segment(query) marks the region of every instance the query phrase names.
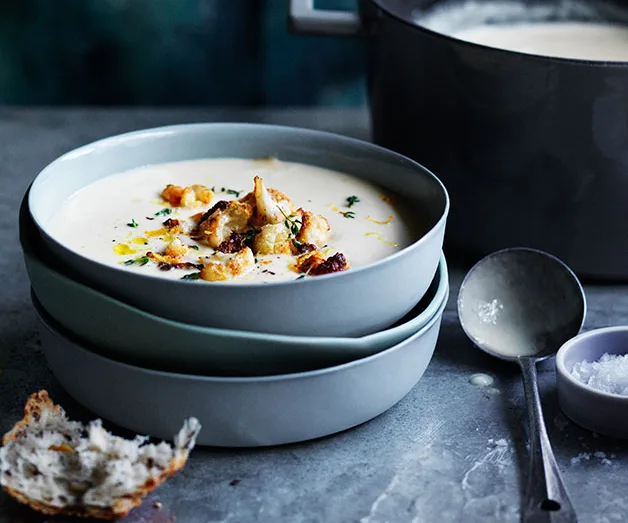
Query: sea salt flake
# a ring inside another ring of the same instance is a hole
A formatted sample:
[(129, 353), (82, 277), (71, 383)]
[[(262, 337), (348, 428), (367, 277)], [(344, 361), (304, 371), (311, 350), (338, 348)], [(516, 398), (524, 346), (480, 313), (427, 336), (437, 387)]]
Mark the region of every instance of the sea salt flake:
[(574, 364), (571, 374), (575, 379), (591, 387), (606, 393), (628, 396), (628, 354), (624, 355), (614, 355), (606, 353), (597, 361), (592, 362), (582, 361)]
[(478, 315), (480, 320), (484, 323), (488, 323), (496, 325), (497, 319), (500, 312), (504, 307), (502, 303), (498, 299), (494, 299), (490, 302), (478, 301)]

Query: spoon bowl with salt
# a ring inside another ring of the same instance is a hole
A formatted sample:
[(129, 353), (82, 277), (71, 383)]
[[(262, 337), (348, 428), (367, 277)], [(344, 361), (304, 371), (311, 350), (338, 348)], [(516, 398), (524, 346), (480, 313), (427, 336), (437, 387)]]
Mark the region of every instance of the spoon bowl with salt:
[(458, 314), (463, 330), (475, 345), (485, 352), (500, 359), (517, 363), (521, 369), (529, 415), (530, 467), (522, 510), (522, 522), (572, 523), (578, 520), (559, 472), (544, 423), (537, 383), (536, 363), (553, 356), (564, 343), (578, 334), (586, 316), (586, 300), (583, 288), (574, 273), (560, 260), (539, 250), (524, 248), (512, 248), (493, 253), (479, 261), (467, 274), (461, 286), (458, 298)]

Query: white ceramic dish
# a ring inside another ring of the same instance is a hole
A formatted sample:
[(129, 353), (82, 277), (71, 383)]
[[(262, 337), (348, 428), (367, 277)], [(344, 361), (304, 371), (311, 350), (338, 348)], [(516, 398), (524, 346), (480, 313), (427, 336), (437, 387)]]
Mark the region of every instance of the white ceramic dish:
[[(96, 142), (66, 154), (49, 165), (35, 179), (29, 194), (29, 209), (46, 243), (62, 263), (108, 294), (148, 312), (181, 322), (218, 328), (303, 336), (362, 336), (387, 328), (410, 311), (427, 290), (437, 269), (442, 247), (449, 202), (445, 188), (435, 176), (414, 161), (372, 144), (337, 135), (302, 129), (250, 124), (191, 124), (142, 131), (117, 136)], [(240, 284), (173, 280), (127, 271), (91, 260), (58, 241), (48, 229), (57, 208), (80, 188), (109, 175), (147, 164), (216, 157), (257, 158), (270, 155), (283, 160), (313, 165), (347, 173), (379, 185), (409, 200), (416, 212), (416, 223), (410, 225), (417, 235), (417, 241), (383, 260), (344, 272), (284, 282)]]
[(147, 313), (94, 290), (74, 279), (53, 261), (29, 215), (24, 201), (20, 211), (20, 238), (26, 267), (34, 292), (44, 309), (62, 327), (75, 335), (93, 351), (108, 357), (135, 365), (173, 372), (227, 376), (251, 376), (299, 372), (342, 363), (370, 355), (401, 342), (419, 330), (438, 310), (449, 294), (447, 265), (443, 255), (433, 282), (423, 298), (411, 312), (393, 327), (370, 335), (354, 338), (311, 337), (256, 333), (195, 326), (169, 320)]
[(228, 447), (243, 447), (285, 444), (326, 436), (358, 425), (379, 415), (401, 400), (421, 378), (431, 359), (436, 345), (445, 303), (434, 317), (418, 332), (398, 345), (372, 356), (338, 366), (303, 373), (253, 378), (217, 378), (160, 372), (133, 366), (102, 357), (79, 345), (64, 335), (32, 297), (42, 320), (40, 333), (43, 350), (54, 375), (72, 397), (99, 416), (130, 430), (160, 438), (170, 438), (186, 416), (197, 416), (203, 427), (198, 439), (198, 444)]
[(583, 361), (591, 362), (599, 360), (604, 353), (619, 355), (628, 354), (628, 326), (620, 326), (597, 329), (589, 331), (572, 338), (560, 348), (556, 356), (557, 386), (559, 402), (563, 411), (572, 421), (594, 432), (615, 437), (628, 438), (628, 396), (603, 392), (581, 382), (571, 375), (575, 363)]

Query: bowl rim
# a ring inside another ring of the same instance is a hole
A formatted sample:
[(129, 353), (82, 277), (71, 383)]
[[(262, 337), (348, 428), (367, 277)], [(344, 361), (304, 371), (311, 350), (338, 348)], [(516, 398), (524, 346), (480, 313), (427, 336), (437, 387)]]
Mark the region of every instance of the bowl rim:
[(628, 396), (614, 393), (605, 392), (590, 386), (572, 377), (570, 372), (566, 369), (565, 359), (568, 352), (572, 350), (585, 340), (609, 333), (623, 333), (628, 339), (628, 326), (608, 326), (610, 327), (595, 328), (577, 335), (566, 342), (561, 346), (556, 355), (555, 362), (556, 370), (561, 379), (567, 380), (573, 386), (586, 393), (608, 400), (622, 401), (628, 404)]
[[(262, 376), (234, 377), (199, 375), (162, 371), (134, 365), (116, 360), (91, 351), (83, 346), (80, 341), (73, 339), (72, 335), (58, 325), (43, 308), (31, 289), (31, 299), (40, 322), (48, 329), (65, 342), (70, 344), (90, 357), (110, 365), (116, 365), (132, 372), (138, 373), (164, 379), (172, 379), (206, 383), (251, 385), (252, 384), (280, 382), (314, 378), (359, 367), (401, 349), (421, 337), (441, 319), (445, 311), (447, 302), (443, 302), (436, 313), (424, 326), (411, 336), (393, 346), (368, 356), (352, 360), (342, 364), (309, 371)], [(438, 343), (438, 338), (435, 343), (434, 351)]]
[[(275, 343), (300, 343), (321, 347), (329, 344), (342, 345), (344, 350), (351, 349), (360, 349), (386, 338), (406, 325), (415, 322), (419, 328), (430, 319), (437, 311), (442, 302), (447, 302), (450, 293), (448, 265), (443, 251), (441, 251), (438, 263), (430, 288), (437, 277), (438, 283), (433, 297), (423, 310), (416, 316), (401, 324), (359, 337), (322, 336), (300, 336), (210, 327), (182, 322), (162, 317), (143, 310), (107, 294), (84, 283), (75, 280), (64, 273), (59, 271), (40, 258), (36, 252), (31, 253), (31, 248), (29, 244), (36, 241), (29, 236), (40, 233), (32, 223), (27, 223), (33, 219), (26, 206), (26, 195), (20, 207), (18, 222), (19, 230), (19, 239), (24, 257), (52, 272), (70, 285), (81, 287), (82, 292), (86, 292), (111, 303), (115, 306), (145, 317), (149, 320), (167, 324), (175, 328), (181, 328), (205, 335), (224, 336), (239, 339), (271, 341)], [(31, 225), (33, 230), (27, 230)]]
[[(430, 170), (413, 159), (391, 150), (367, 141), (335, 133), (293, 126), (251, 123), (225, 122), (209, 122), (171, 125), (142, 129), (114, 135), (97, 140), (71, 150), (54, 159), (40, 170), (31, 184), (28, 194), (28, 209), (35, 224), (41, 234), (65, 251), (87, 263), (92, 264), (100, 270), (113, 271), (125, 278), (138, 278), (147, 282), (159, 282), (158, 285), (178, 288), (182, 285), (198, 284), (211, 287), (231, 287), (235, 285), (229, 281), (193, 282), (178, 279), (174, 280), (163, 278), (158, 275), (133, 272), (92, 259), (70, 248), (52, 236), (42, 224), (33, 208), (33, 194), (37, 192), (39, 185), (50, 176), (50, 172), (60, 164), (78, 157), (89, 155), (103, 148), (114, 147), (138, 140), (189, 132), (200, 132), (204, 130), (236, 129), (243, 128), (247, 130), (297, 132), (307, 136), (316, 136), (341, 143), (373, 150), (385, 155), (399, 163), (407, 165), (420, 172), (439, 188), (444, 201), (444, 205), (440, 216), (428, 231), (409, 245), (386, 257), (346, 271), (321, 275), (314, 278), (296, 278), (291, 280), (264, 282), (245, 282), (237, 284), (239, 289), (255, 289), (284, 287), (297, 284), (314, 285), (331, 279), (353, 277), (358, 274), (377, 270), (418, 249), (444, 228), (450, 209), (450, 197), (442, 181)], [(199, 157), (195, 159), (207, 159), (207, 157)]]
[[(402, 324), (359, 337), (307, 336), (302, 336), (268, 333), (209, 327), (176, 321), (153, 314), (116, 299), (88, 286), (75, 281), (45, 265), (46, 269), (51, 270), (71, 284), (83, 287), (83, 292), (87, 292), (113, 303), (117, 307), (131, 311), (144, 317), (151, 321), (167, 324), (174, 328), (192, 331), (200, 335), (223, 336), (241, 340), (254, 341), (262, 341), (285, 344), (306, 344), (310, 346), (326, 346), (330, 344), (343, 346), (343, 350), (356, 350), (377, 342), (409, 324), (415, 321), (419, 328), (433, 317), (437, 312), (442, 303), (447, 301), (449, 293), (448, 271), (444, 255), (442, 254), (437, 271), (439, 280), (437, 288), (433, 298), (421, 313)], [(42, 264), (41, 260), (34, 258), (25, 252), (24, 254), (36, 263)]]

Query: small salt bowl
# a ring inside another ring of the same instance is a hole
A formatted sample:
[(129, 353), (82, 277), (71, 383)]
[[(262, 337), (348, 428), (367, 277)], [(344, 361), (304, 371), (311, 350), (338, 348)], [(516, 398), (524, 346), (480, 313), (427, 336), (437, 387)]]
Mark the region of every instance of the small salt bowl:
[(557, 385), (559, 402), (564, 413), (574, 422), (597, 433), (615, 437), (628, 438), (628, 326), (619, 326), (592, 330), (574, 337), (562, 346), (556, 356)]

